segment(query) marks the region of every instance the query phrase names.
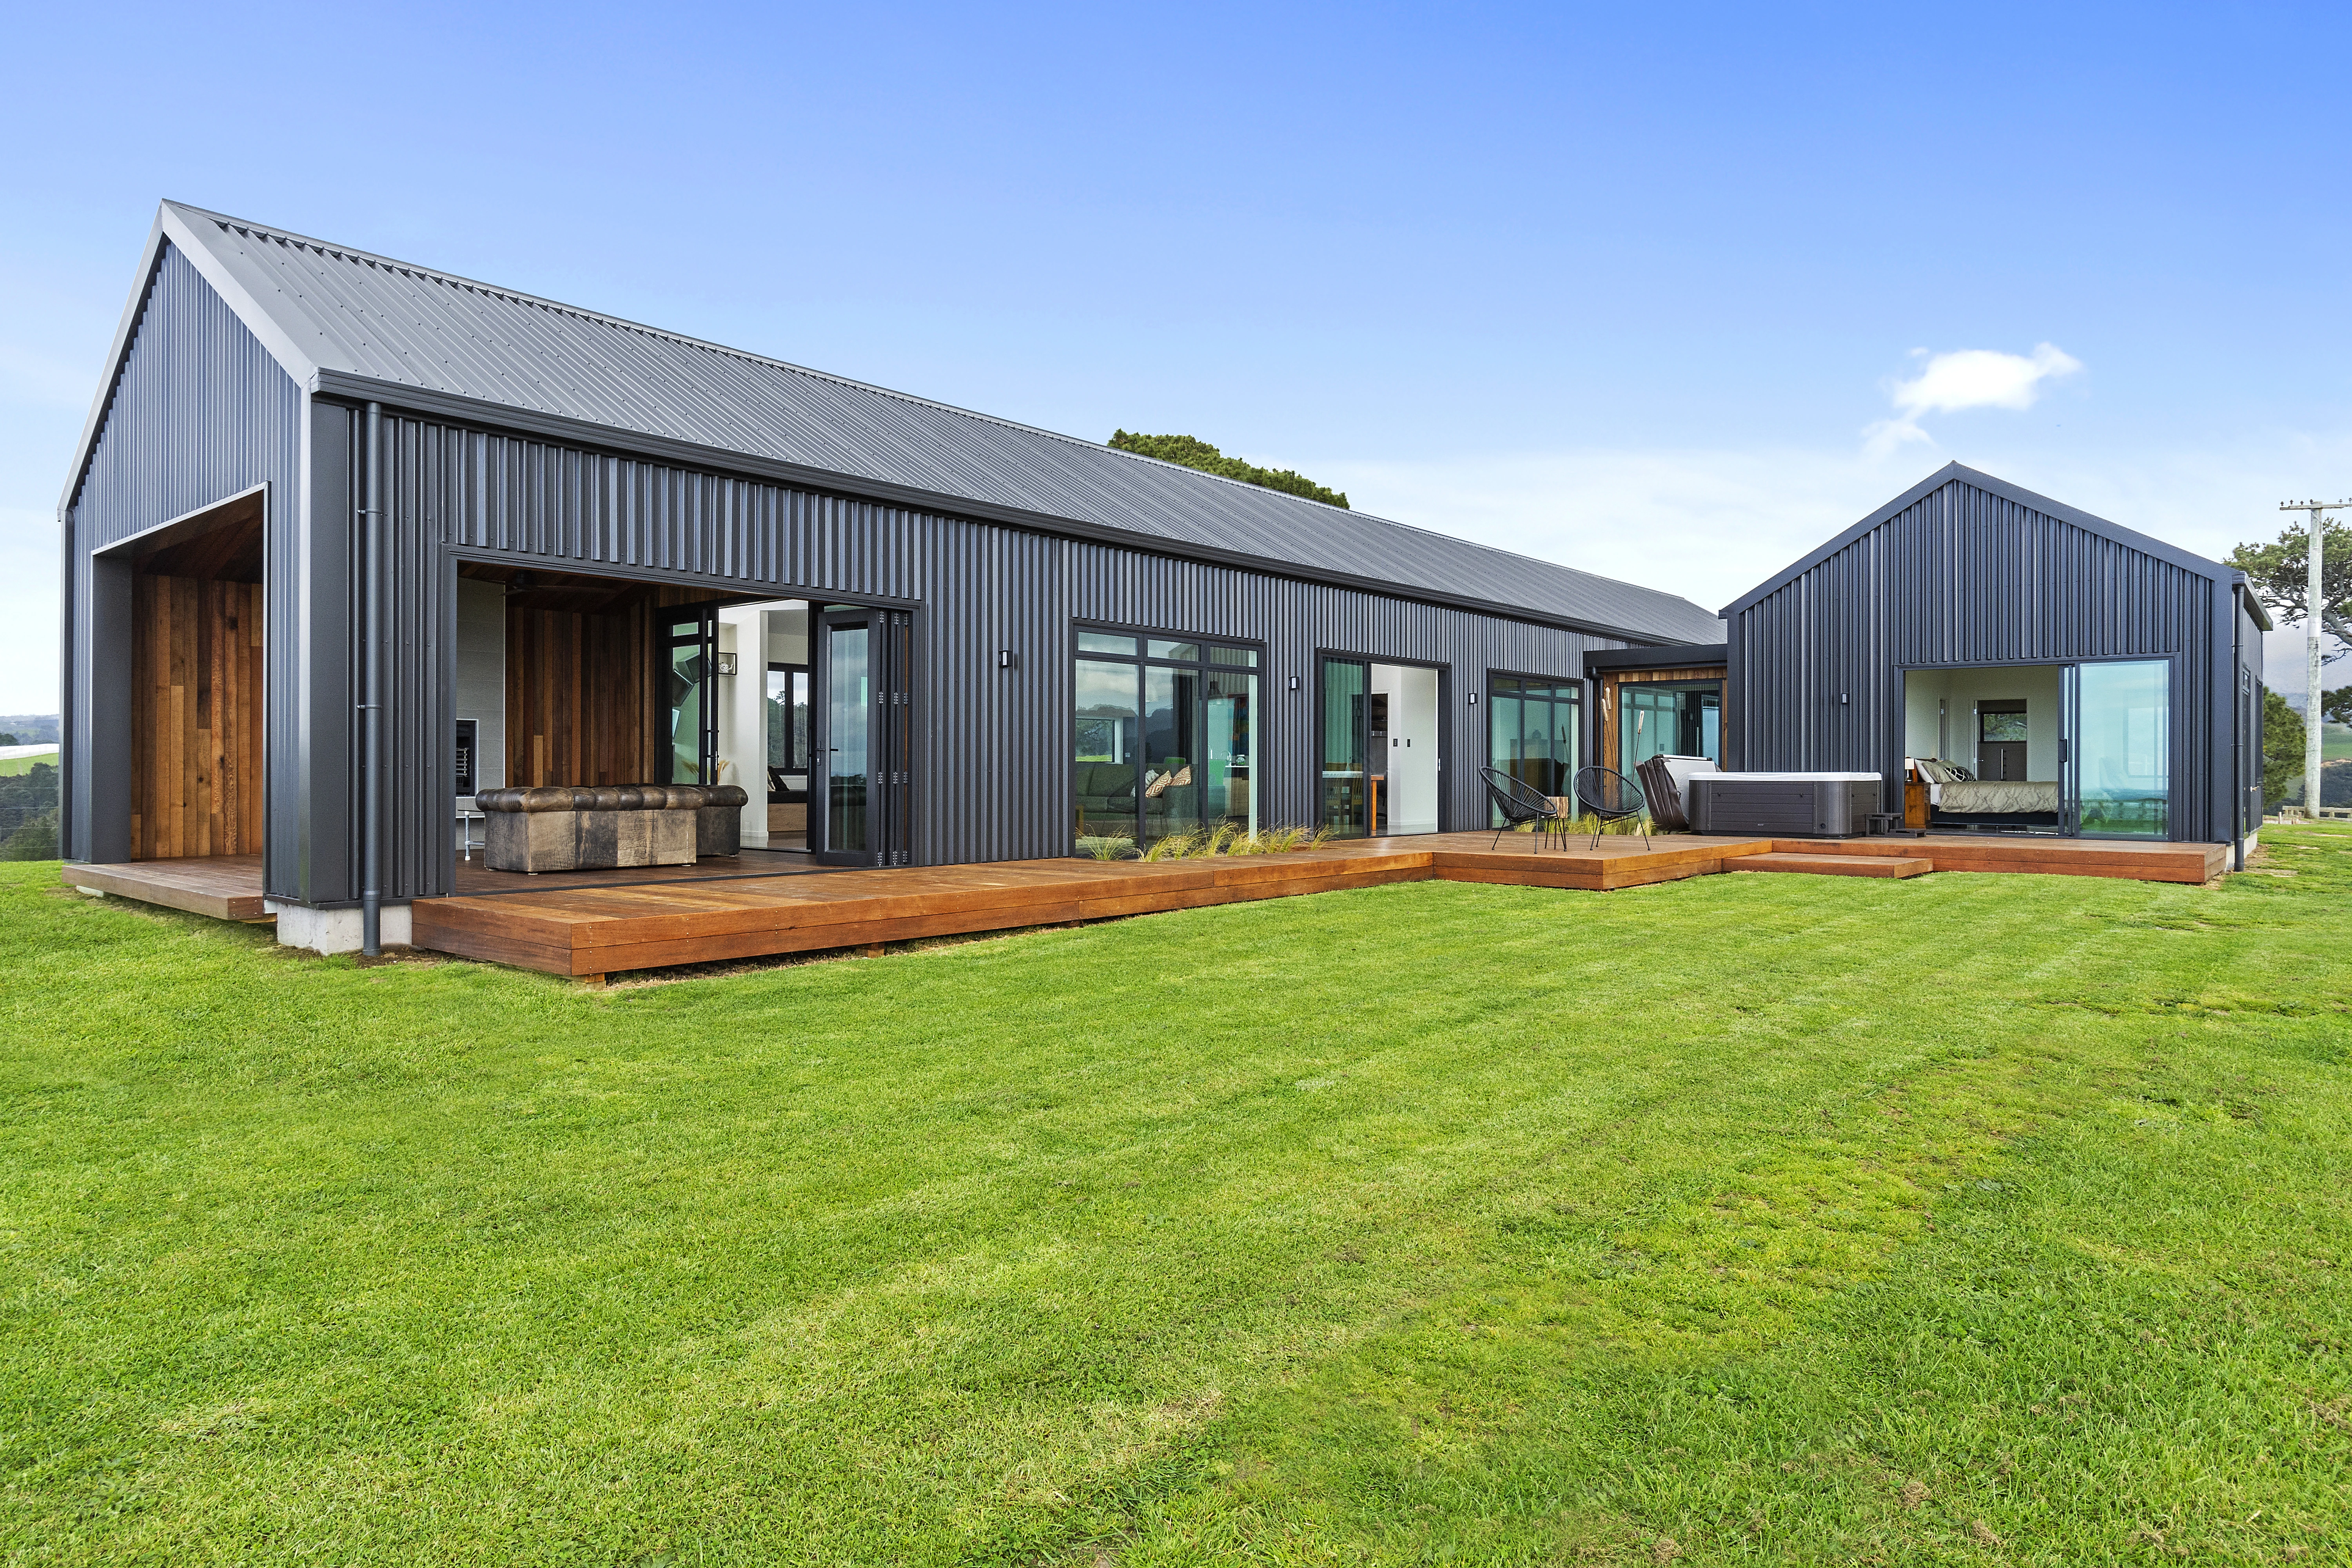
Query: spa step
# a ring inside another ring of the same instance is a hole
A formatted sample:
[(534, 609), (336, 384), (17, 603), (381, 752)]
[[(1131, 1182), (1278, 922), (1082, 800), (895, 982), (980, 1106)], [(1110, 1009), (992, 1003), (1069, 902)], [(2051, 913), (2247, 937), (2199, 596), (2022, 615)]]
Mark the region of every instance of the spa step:
[(1935, 863), (1929, 858), (1872, 855), (1863, 856), (1805, 852), (1775, 852), (1739, 857), (1725, 861), (1726, 870), (1805, 873), (1823, 875), (1906, 879), (1933, 871)]

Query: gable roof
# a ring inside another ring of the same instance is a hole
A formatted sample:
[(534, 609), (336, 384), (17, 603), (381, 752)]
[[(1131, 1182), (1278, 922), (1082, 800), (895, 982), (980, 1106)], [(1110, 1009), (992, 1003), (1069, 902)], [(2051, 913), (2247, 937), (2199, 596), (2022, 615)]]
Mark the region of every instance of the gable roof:
[(163, 243), (177, 247), (297, 381), (314, 392), (380, 401), (432, 414), (707, 463), (891, 501), (1072, 533), (1651, 642), (1715, 641), (1722, 632), (1714, 616), (1686, 598), (1293, 496), (180, 204), (165, 201), (66, 500), (86, 466)]
[(1720, 614), (1727, 621), (1942, 488), (1954, 482), (1965, 484), (2113, 541), (2217, 583), (2242, 580), (2239, 571), (2031, 491), (1954, 460), (1726, 606)]

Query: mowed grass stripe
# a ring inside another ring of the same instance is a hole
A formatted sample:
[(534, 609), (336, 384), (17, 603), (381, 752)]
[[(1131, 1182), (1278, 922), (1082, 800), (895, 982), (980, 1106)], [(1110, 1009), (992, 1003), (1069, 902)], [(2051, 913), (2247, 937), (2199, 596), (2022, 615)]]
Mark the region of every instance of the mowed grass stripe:
[(257, 934), (52, 891), (50, 867), (0, 869), (7, 1035), (0, 1180), (8, 1258), (0, 1542), (29, 1561), (1360, 1562), (2104, 1560), (2184, 1545), (2220, 1555), (2344, 1550), (2346, 1329), (2343, 900), (2352, 837), (2314, 830), (2224, 889), (2025, 877), (1713, 878), (1602, 895), (1421, 881), (591, 994), (559, 981), (451, 962), (371, 967), (281, 955)]

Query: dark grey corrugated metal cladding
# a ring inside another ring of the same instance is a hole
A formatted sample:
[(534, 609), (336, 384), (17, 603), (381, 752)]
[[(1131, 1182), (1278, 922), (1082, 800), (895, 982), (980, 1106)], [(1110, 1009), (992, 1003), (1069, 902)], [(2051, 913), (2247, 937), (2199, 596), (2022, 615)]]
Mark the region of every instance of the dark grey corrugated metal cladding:
[(1905, 752), (1904, 675), (1908, 668), (2141, 658), (2170, 660), (2173, 835), (2220, 842), (2232, 837), (2237, 613), (2231, 570), (1954, 463), (1728, 607), (1727, 766), (1755, 770), (1854, 769), (1897, 776)]
[[(1617, 644), (1582, 634), (924, 511), (898, 509), (388, 414), (384, 422), (385, 502), (399, 597), (387, 606), (387, 898), (446, 892), (452, 849), (444, 741), (456, 558), (526, 561), (552, 569), (662, 578), (773, 596), (911, 604), (916, 612), (915, 859), (942, 865), (1067, 853), (1072, 622), (1092, 621), (1264, 644), (1262, 740), (1271, 785), (1260, 806), (1269, 821), (1313, 821), (1315, 659), (1322, 649), (1444, 666), (1449, 672), (1449, 823), (1484, 820), (1475, 765), (1485, 759), (1484, 709), (1466, 702), (1490, 668), (1577, 678), (1585, 650)], [(321, 403), (322, 417), (341, 421), (341, 445), (356, 441), (361, 411)], [(352, 506), (348, 476), (333, 506)]]
[[(65, 517), (64, 846), (74, 858), (127, 858), (131, 763), (125, 729), (92, 722), (93, 714), (130, 710), (131, 587), (128, 562), (98, 554), (126, 540), (258, 485), (267, 485), (268, 595), (273, 624), (290, 616), (293, 576), (282, 568), (296, 545), (302, 445), (302, 390), (176, 247), (165, 243), (153, 249), (151, 279), (120, 329), (120, 368), (99, 411)], [(278, 704), (292, 646), (272, 639), (268, 692), (273, 733), (293, 717)], [(278, 843), (280, 769), (271, 766), (270, 843)]]
[(130, 574), (107, 545), (261, 483), (268, 487), (268, 892), (303, 904), (346, 905), (359, 897), (357, 688), (365, 405), (383, 405), (383, 891), (393, 900), (446, 891), (453, 851), (448, 775), (457, 563), (463, 555), (710, 586), (738, 593), (897, 605), (915, 610), (915, 858), (927, 863), (1019, 858), (1068, 851), (1072, 623), (1088, 621), (1263, 644), (1262, 811), (1270, 821), (1311, 822), (1315, 812), (1312, 704), (1319, 649), (1444, 669), (1447, 823), (1482, 822), (1483, 710), (1467, 703), (1490, 668), (1575, 679), (1590, 648), (1715, 639), (1715, 617), (1680, 598), (166, 203), (59, 510), (66, 538), (68, 837), (77, 858), (127, 854)]

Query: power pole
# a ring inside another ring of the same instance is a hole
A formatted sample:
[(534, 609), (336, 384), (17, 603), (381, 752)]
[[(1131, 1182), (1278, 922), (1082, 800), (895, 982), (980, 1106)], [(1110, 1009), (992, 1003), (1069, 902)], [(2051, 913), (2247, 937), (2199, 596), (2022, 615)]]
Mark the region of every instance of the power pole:
[(2304, 510), (2308, 513), (2306, 579), (2306, 679), (2305, 784), (2306, 820), (2318, 821), (2322, 795), (2324, 665), (2323, 620), (2326, 605), (2323, 584), (2323, 548), (2325, 512), (2352, 507), (2352, 500), (2328, 503), (2307, 500), (2279, 504), (2282, 511)]

